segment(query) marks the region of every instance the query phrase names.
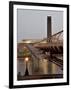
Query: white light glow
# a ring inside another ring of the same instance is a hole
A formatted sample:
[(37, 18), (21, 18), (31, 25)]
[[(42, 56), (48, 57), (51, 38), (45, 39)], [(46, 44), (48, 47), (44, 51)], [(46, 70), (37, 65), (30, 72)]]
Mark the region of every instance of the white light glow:
[(29, 59), (27, 56), (25, 59), (26, 63)]

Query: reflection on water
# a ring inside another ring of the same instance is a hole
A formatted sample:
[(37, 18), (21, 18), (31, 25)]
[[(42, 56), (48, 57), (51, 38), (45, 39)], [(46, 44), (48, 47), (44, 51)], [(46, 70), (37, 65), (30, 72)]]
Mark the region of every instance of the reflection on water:
[(29, 75), (37, 75), (50, 74), (63, 74), (63, 70), (61, 70), (61, 68), (55, 64), (46, 59), (41, 60), (37, 60), (33, 59), (35, 60), (29, 60), (27, 63), (27, 67), (26, 65), (26, 61), (24, 60), (17, 60), (17, 75), (20, 71), (20, 73), (23, 77), (25, 74), (26, 67), (28, 69)]

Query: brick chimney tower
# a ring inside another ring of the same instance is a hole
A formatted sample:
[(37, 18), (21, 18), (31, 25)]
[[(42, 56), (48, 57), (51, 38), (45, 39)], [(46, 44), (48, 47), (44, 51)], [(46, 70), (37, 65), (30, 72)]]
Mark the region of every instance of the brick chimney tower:
[[(50, 38), (52, 34), (52, 28), (51, 23), (52, 25), (51, 21), (52, 23), (51, 18), (51, 16), (47, 16), (47, 39), (48, 41), (46, 42), (50, 43), (51, 41), (51, 39), (48, 40), (48, 38)], [(48, 74), (52, 74), (52, 62), (48, 61)]]
[(51, 20), (51, 16), (47, 16), (47, 38), (51, 37), (52, 33), (52, 29)]

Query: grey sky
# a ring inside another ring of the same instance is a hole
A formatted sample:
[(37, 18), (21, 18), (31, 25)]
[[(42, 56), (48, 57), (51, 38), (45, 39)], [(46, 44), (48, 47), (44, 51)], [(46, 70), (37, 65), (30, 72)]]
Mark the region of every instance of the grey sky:
[(17, 21), (18, 19), (17, 24), (17, 38), (18, 42), (25, 39), (42, 39), (47, 37), (47, 16), (51, 16), (52, 18), (52, 34), (56, 33), (62, 30), (63, 28), (63, 12), (61, 11), (51, 11), (45, 10), (47, 11), (42, 10), (44, 11), (40, 10), (30, 10), (24, 9), (26, 10), (22, 9), (18, 9), (17, 12)]

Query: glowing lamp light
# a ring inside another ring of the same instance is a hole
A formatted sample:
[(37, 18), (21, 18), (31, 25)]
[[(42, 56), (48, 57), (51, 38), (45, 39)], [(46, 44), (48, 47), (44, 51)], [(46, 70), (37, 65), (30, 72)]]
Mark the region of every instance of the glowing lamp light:
[(29, 59), (27, 56), (25, 59), (26, 63)]

